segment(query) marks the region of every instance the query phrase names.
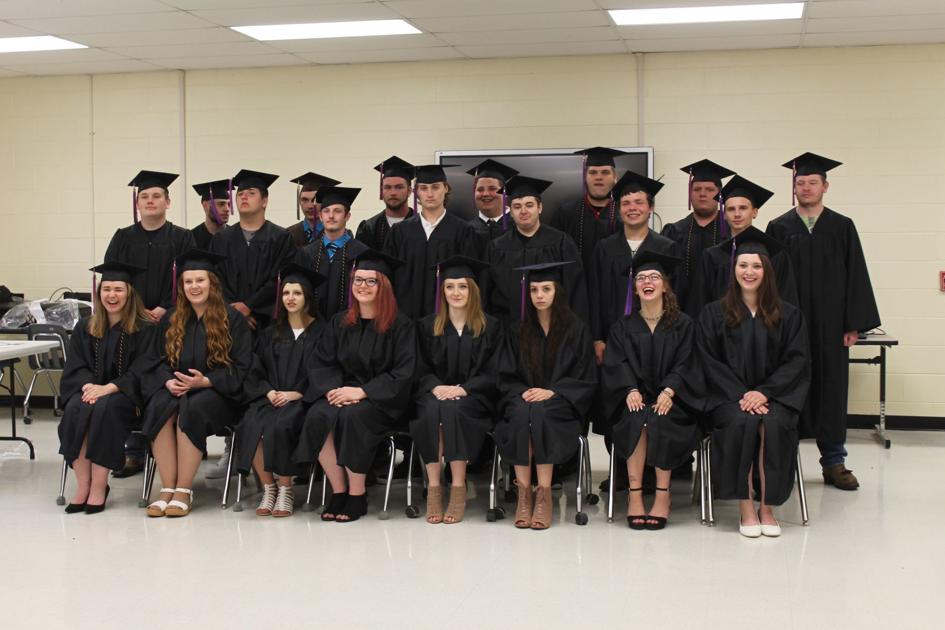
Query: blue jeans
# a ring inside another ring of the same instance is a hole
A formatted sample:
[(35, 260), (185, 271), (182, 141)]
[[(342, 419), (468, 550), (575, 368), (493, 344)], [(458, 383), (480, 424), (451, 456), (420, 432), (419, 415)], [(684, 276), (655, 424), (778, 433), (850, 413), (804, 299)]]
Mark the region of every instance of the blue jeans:
[(838, 464), (844, 464), (847, 453), (844, 442), (826, 442), (817, 440), (817, 445), (821, 455), (820, 462), (821, 466), (825, 468)]

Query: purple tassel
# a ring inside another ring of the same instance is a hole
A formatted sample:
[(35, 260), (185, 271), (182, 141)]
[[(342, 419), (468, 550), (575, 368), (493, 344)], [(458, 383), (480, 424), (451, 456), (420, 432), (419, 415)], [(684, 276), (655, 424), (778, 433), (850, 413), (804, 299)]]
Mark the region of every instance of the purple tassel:
[(415, 185), (413, 192), (413, 207), (412, 209), (414, 214), (418, 213), (417, 212), (417, 206), (418, 198), (416, 186)]
[(274, 305), (273, 314), (272, 316), (275, 320), (278, 316), (279, 309), (279, 305), (281, 298), (281, 272), (277, 273), (276, 294), (276, 301)]
[(231, 177), (228, 181), (227, 194), (228, 199), (230, 203), (230, 212), (233, 213), (236, 209), (235, 201), (234, 196), (233, 179)]
[(523, 272), (521, 282), (521, 296), (520, 309), (520, 320), (524, 321), (525, 315), (526, 286), (526, 276), (527, 272)]
[(612, 235), (615, 230), (615, 224), (616, 206), (614, 198), (613, 191), (611, 190), (610, 199), (608, 203), (609, 213), (609, 231)]
[(503, 185), (502, 194), (502, 228), (503, 232), (507, 231), (508, 213), (506, 209), (507, 205), (507, 196), (506, 191)]
[(136, 185), (133, 189), (133, 197), (132, 201), (133, 211), (133, 223), (138, 223), (138, 214), (137, 199), (138, 189)]
[(441, 271), (439, 263), (436, 268), (435, 283), (435, 309), (434, 313), (438, 314), (440, 310), (441, 304), (441, 297), (442, 293), (441, 288)]
[(172, 304), (176, 306), (177, 292), (177, 264), (175, 259), (172, 263)]
[(633, 311), (633, 292), (634, 280), (631, 268), (631, 272), (628, 276), (628, 286), (626, 294), (625, 303), (624, 315), (627, 316), (631, 315)]

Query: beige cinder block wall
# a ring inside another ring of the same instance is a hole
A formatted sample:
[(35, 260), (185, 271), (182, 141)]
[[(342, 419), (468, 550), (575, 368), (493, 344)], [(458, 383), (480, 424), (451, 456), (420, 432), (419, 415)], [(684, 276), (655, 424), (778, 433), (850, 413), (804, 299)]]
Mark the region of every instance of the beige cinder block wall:
[[(0, 179), (9, 201), (0, 211), (0, 281), (37, 298), (62, 285), (84, 287), (90, 279), (85, 269), (101, 258), (113, 230), (130, 222), (130, 191), (125, 185), (140, 167), (184, 173), (172, 187), (171, 221), (192, 227), (203, 216), (190, 184), (251, 168), (283, 175), (271, 191), (270, 217), (283, 225), (294, 220), (294, 187), (287, 180), (310, 169), (365, 188), (354, 209), (354, 223), (378, 211), (377, 179), (370, 166), (393, 152), (416, 163), (430, 161), (435, 150), (644, 144), (655, 146), (655, 172), (668, 184), (657, 201), (663, 221), (685, 215), (685, 177), (677, 167), (706, 155), (777, 192), (760, 214), (759, 225), (790, 207), (790, 176), (779, 164), (802, 150), (813, 150), (846, 162), (832, 177), (828, 205), (855, 218), (861, 232), (886, 329), (904, 344), (890, 353), (889, 413), (945, 417), (945, 368), (940, 365), (945, 343), (945, 297), (936, 290), (937, 269), (944, 267), (945, 221), (933, 203), (945, 169), (945, 116), (938, 105), (945, 94), (945, 46), (892, 47), (693, 53), (317, 66), (0, 80)], [(875, 413), (876, 368), (856, 367), (851, 390), (851, 413)]]

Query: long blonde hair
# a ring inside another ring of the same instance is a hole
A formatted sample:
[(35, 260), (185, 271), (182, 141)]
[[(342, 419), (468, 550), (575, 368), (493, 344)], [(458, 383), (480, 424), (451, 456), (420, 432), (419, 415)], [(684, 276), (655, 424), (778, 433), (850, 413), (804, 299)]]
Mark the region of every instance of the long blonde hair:
[[(472, 332), (474, 337), (478, 337), (486, 327), (486, 320), (482, 307), (481, 294), (478, 286), (474, 279), (467, 277), (469, 295), (466, 310), (466, 324)], [(436, 315), (433, 327), (433, 336), (442, 336), (449, 320), (449, 308), (447, 300), (443, 299), (440, 304), (440, 308)], [(441, 292), (447, 280), (444, 280), (440, 287)]]
[[(207, 366), (211, 368), (232, 365), (232, 360), (229, 355), (232, 339), (229, 328), (227, 310), (222, 294), (221, 284), (215, 273), (207, 271), (210, 287), (206, 311), (203, 318), (207, 339)], [(178, 367), (183, 344), (186, 323), (195, 312), (186, 296), (183, 282), (177, 282), (177, 307), (171, 316), (165, 339), (165, 350), (169, 364), (173, 367)]]
[[(123, 334), (135, 334), (147, 320), (147, 314), (139, 296), (130, 282), (124, 282), (127, 290), (127, 300), (120, 313), (122, 329)], [(109, 327), (107, 313), (101, 298), (101, 290), (102, 282), (99, 282), (93, 296), (94, 309), (92, 315), (89, 319), (87, 329), (90, 335), (100, 339), (104, 337)]]

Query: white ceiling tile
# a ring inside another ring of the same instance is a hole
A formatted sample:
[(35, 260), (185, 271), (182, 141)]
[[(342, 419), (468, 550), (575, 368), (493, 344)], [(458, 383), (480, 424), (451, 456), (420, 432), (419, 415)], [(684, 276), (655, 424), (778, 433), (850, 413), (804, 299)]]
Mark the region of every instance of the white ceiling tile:
[(762, 0), (596, 0), (596, 4), (601, 8), (606, 10), (615, 9), (639, 9), (664, 8), (715, 5), (732, 5), (757, 4)]
[[(106, 16), (91, 16), (11, 20), (7, 20), (14, 24), (53, 35), (66, 35), (74, 33), (95, 33), (115, 31), (138, 31), (167, 30), (210, 27), (214, 25), (181, 11), (169, 11), (160, 13), (134, 14), (114, 14)], [(120, 10), (117, 5), (115, 10)]]
[(384, 5), (408, 18), (421, 17), (468, 16), (491, 16), (518, 13), (533, 13), (535, 21), (541, 21), (544, 15), (555, 12), (592, 11), (599, 11), (598, 5), (592, 0), (422, 0), (378, 0)]
[(830, 33), (868, 31), (903, 31), (936, 28), (945, 28), (945, 12), (933, 15), (891, 16), (856, 17), (838, 18), (810, 19), (806, 21), (806, 33)]
[(219, 57), (193, 58), (188, 57), (180, 58), (165, 58), (153, 60), (154, 64), (167, 69), (180, 69), (184, 70), (195, 69), (234, 68), (300, 65), (309, 63), (308, 61), (287, 53), (279, 53), (266, 55), (227, 56)]
[(211, 28), (122, 32), (112, 32), (81, 34), (70, 36), (70, 40), (90, 46), (108, 48), (128, 46), (149, 46), (233, 42), (251, 42), (256, 41), (249, 37), (225, 27), (215, 27)]
[(805, 15), (808, 19), (815, 18), (829, 18), (833, 17), (846, 18), (868, 16), (879, 16), (929, 14), (945, 13), (945, 4), (940, 0), (828, 0), (809, 3), (805, 10)]
[(436, 36), (424, 34), (402, 35), (350, 38), (335, 38), (300, 40), (290, 40), (266, 42), (271, 47), (294, 53), (313, 53), (323, 51), (349, 51), (390, 49), (417, 49), (444, 46), (444, 42)]
[(749, 49), (784, 48), (794, 48), (800, 46), (801, 35), (777, 35), (773, 36), (741, 37), (736, 40), (731, 38), (668, 38), (644, 40), (628, 40), (627, 44), (632, 52), (663, 52), (696, 51)]
[[(664, 38), (681, 39), (689, 37), (696, 39), (722, 37), (733, 37), (787, 34), (801, 34), (803, 22), (799, 20), (780, 21), (696, 24), (677, 25), (629, 26), (615, 27), (622, 37), (630, 40), (639, 39), (657, 39)], [(731, 45), (737, 49), (737, 41), (732, 41)]]
[(337, 51), (333, 52), (328, 51), (321, 53), (306, 53), (299, 55), (307, 60), (321, 64), (371, 63), (419, 61), (456, 59), (464, 58), (463, 54), (451, 47), (392, 50)]
[(438, 38), (451, 45), (470, 46), (492, 44), (520, 44), (533, 43), (618, 40), (620, 36), (617, 31), (616, 27), (588, 27), (586, 28), (486, 31), (479, 32), (437, 33)]
[(41, 33), (34, 30), (14, 25), (4, 22), (0, 22), (0, 37), (12, 37), (35, 36), (41, 34)]
[(49, 63), (92, 62), (121, 59), (125, 58), (112, 52), (92, 48), (67, 50), (0, 53), (0, 67), (9, 67), (35, 64), (39, 65)]
[(885, 32), (858, 32), (836, 33), (813, 33), (804, 35), (802, 42), (804, 47), (864, 46), (933, 43), (940, 43), (945, 42), (945, 29), (937, 29)]
[(16, 65), (6, 66), (10, 69), (33, 75), (96, 74), (156, 71), (162, 69), (151, 64), (137, 60), (123, 59), (115, 59), (117, 60), (64, 63), (54, 63), (34, 65)]
[(137, 46), (109, 48), (105, 49), (128, 58), (139, 59), (153, 59), (191, 57), (198, 59), (202, 57), (211, 57), (272, 54), (278, 52), (261, 42), (234, 42), (226, 43), (190, 44), (158, 46)]
[(517, 14), (497, 16), (489, 15), (463, 17), (421, 18), (411, 19), (411, 24), (428, 33), (506, 30), (529, 30), (543, 28), (613, 27), (613, 22), (602, 11), (585, 11), (583, 12), (551, 13), (542, 15), (538, 20), (533, 14)]
[(457, 47), (460, 52), (472, 58), (492, 58), (511, 57), (584, 55), (626, 53), (627, 49), (623, 41), (607, 41), (605, 42), (579, 42), (557, 43), (513, 44), (486, 46), (461, 46)]
[(373, 1), (358, 1), (346, 4), (317, 5), (296, 7), (286, 6), (200, 11), (194, 11), (192, 14), (213, 23), (228, 26), (294, 23), (395, 19), (402, 17)]
[(158, 0), (5, 0), (0, 0), (0, 15), (4, 20), (55, 17), (59, 18), (79, 16), (110, 15), (117, 13), (142, 13), (167, 11), (168, 7)]
[[(187, 11), (204, 10), (250, 8), (261, 8), (269, 6), (295, 6), (325, 4), (337, 4), (340, 0), (221, 0), (159, 0), (162, 4)], [(371, 0), (353, 0), (357, 1), (373, 1)]]

